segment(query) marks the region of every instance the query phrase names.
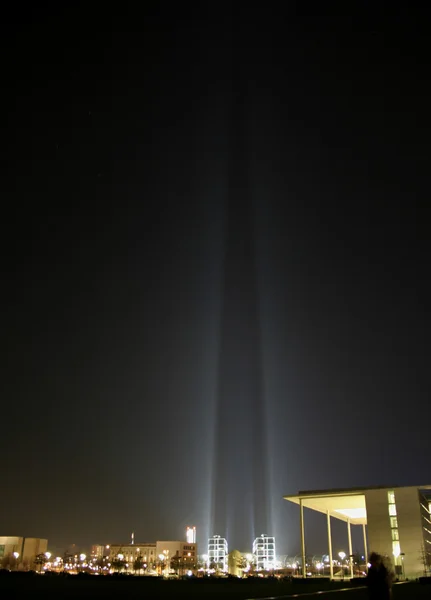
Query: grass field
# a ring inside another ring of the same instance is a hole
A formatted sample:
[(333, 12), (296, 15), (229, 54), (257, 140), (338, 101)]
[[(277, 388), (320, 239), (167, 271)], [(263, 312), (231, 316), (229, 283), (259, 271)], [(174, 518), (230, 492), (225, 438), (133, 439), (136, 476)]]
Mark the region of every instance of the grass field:
[[(322, 590), (318, 596), (304, 596), (304, 600), (308, 598), (324, 598), (328, 600), (366, 600), (367, 590), (354, 588), (349, 591), (340, 591), (336, 592), (328, 590), (329, 585), (333, 590), (349, 585), (311, 583), (303, 584), (273, 581), (222, 580), (218, 581), (166, 581), (150, 578), (124, 578), (119, 579), (100, 577), (83, 578), (77, 577), (55, 577), (39, 576), (27, 577), (7, 575), (0, 577), (0, 598), (10, 599), (35, 597), (39, 599), (64, 598), (92, 598), (97, 599), (101, 598), (134, 599), (134, 598), (167, 600), (172, 599), (197, 600), (201, 598), (212, 600), (219, 598), (223, 600), (245, 600), (249, 599), (287, 597), (296, 594), (309, 594)], [(414, 582), (394, 586), (394, 600), (420, 600), (431, 597), (431, 586), (421, 585)]]

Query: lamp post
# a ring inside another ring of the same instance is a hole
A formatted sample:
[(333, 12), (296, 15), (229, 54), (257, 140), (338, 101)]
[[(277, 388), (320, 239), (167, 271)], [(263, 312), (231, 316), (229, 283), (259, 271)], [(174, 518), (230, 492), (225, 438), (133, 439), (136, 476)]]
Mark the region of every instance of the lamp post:
[(405, 553), (400, 553), (401, 559), (402, 575), (403, 580), (405, 580), (404, 562), (404, 559)]
[(167, 577), (169, 573), (169, 550), (163, 550), (163, 553), (165, 557), (165, 577)]
[(165, 559), (165, 555), (161, 553), (158, 557), (160, 562), (160, 574), (162, 577), (163, 573), (163, 563)]
[(338, 554), (341, 560), (342, 573), (342, 577), (344, 580), (344, 566), (343, 562), (346, 556), (346, 553), (344, 551), (340, 551)]

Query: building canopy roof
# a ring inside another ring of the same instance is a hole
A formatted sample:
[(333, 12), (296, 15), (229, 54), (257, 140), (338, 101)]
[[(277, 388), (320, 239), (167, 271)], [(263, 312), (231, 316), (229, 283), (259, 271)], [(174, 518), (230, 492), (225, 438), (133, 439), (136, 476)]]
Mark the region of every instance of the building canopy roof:
[[(347, 489), (340, 489), (309, 491), (301, 491), (296, 495), (284, 496), (284, 499), (305, 507), (331, 516), (344, 521), (349, 521), (353, 524), (367, 524), (367, 519), (365, 495), (366, 491), (374, 489), (385, 489), (389, 490), (398, 488), (401, 486), (386, 486), (382, 487)], [(431, 486), (412, 486), (418, 489), (429, 489)]]

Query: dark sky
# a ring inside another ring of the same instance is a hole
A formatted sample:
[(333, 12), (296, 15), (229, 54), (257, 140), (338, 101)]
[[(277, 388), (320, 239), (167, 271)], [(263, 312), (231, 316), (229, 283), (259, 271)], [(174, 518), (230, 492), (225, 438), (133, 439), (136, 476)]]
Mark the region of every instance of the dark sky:
[[(275, 534), (279, 553), (299, 553), (299, 512), (281, 498), (300, 489), (429, 483), (429, 343), (430, 337), (429, 246), (430, 133), (427, 32), (422, 27), (423, 15), (390, 6), (384, 14), (366, 2), (347, 4), (342, 14), (290, 1), (284, 15), (263, 4), (244, 12), (209, 2), (194, 10), (155, 1), (139, 11), (120, 5), (100, 10), (81, 3), (16, 7), (2, 18), (3, 98), (7, 103), (2, 184), (2, 231), (3, 251), (1, 419), (2, 492), (0, 503), (0, 534), (47, 537), (53, 547), (128, 540), (133, 529), (137, 540), (180, 539), (187, 524), (196, 525), (202, 552), (208, 534), (228, 535), (230, 546), (249, 551), (254, 533)], [(308, 527), (310, 552), (325, 552), (324, 522)]]

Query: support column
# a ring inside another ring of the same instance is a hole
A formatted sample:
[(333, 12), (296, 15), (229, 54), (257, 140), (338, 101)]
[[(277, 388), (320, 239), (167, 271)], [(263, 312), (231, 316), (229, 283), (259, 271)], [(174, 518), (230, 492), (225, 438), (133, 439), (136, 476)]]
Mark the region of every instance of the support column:
[(364, 550), (365, 564), (368, 565), (368, 548), (367, 544), (366, 527), (365, 522), (363, 525), (363, 534), (364, 546)]
[(353, 563), (352, 550), (351, 529), (351, 525), (350, 518), (348, 518), (347, 523), (348, 535), (349, 555), (350, 575), (352, 579), (354, 575), (353, 572)]
[(333, 579), (333, 565), (332, 544), (331, 531), (330, 514), (328, 509), (327, 514), (327, 520), (328, 542), (329, 555), (330, 567), (330, 578)]
[(302, 574), (303, 578), (306, 578), (306, 565), (305, 546), (305, 542), (304, 521), (304, 517), (302, 499), (300, 499), (300, 518), (301, 540), (301, 544), (302, 566)]

